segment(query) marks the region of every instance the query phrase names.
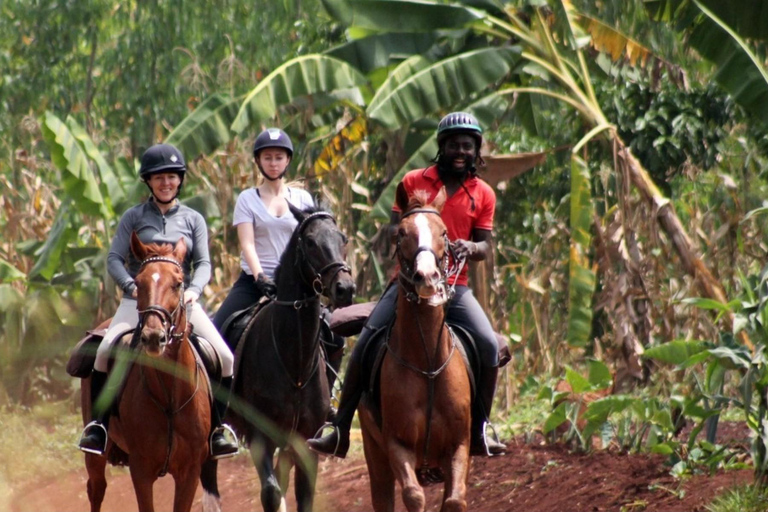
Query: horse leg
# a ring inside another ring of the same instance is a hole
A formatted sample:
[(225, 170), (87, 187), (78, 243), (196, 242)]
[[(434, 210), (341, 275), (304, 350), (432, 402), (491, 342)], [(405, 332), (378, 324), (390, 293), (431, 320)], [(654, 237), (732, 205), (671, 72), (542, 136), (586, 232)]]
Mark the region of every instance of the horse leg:
[(290, 481), (290, 471), (294, 463), (291, 455), (291, 451), (287, 449), (278, 449), (277, 454), (277, 461), (275, 466), (277, 474), (277, 479), (278, 485), (283, 496), (287, 495)]
[(375, 512), (393, 512), (395, 501), (395, 480), (387, 458), (386, 454), (376, 442), (373, 436), (369, 433), (368, 428), (362, 428), (364, 451), (369, 474), (372, 504)]
[(107, 484), (105, 473), (107, 458), (93, 454), (85, 453), (85, 461), (86, 469), (88, 474), (87, 491), (91, 507), (91, 512), (100, 512), (102, 503), (104, 498)]
[(412, 451), (404, 447), (394, 440), (390, 440), (388, 444), (390, 464), (396, 480), (399, 482), (402, 489), (402, 498), (408, 512), (424, 512), (425, 508), (425, 495), (423, 489), (419, 483), (414, 469), (416, 466), (416, 456)]
[(187, 512), (191, 511), (197, 488), (197, 481), (200, 474), (200, 467), (188, 467), (182, 472), (174, 476), (175, 489), (174, 498), (174, 504), (173, 508), (174, 512)]
[(250, 446), (251, 457), (258, 474), (260, 480), (261, 488), (260, 498), (264, 512), (276, 512), (285, 510), (285, 502), (281, 494), (281, 490), (274, 471), (273, 460), (275, 449), (275, 444), (271, 440), (261, 436), (254, 436)]
[(200, 481), (204, 492), (202, 504), (203, 512), (221, 512), (221, 502), (217, 479), (217, 471), (218, 461), (214, 459), (207, 459), (202, 466), (200, 477)]
[(317, 473), (317, 468), (318, 462), (317, 455), (310, 451), (310, 456), (305, 459), (306, 464), (295, 464), (295, 471), (294, 479), (295, 489), (295, 494), (298, 512), (310, 512), (313, 508), (313, 503)]
[(142, 464), (140, 458), (132, 454), (129, 460), (130, 473), (136, 495), (139, 512), (154, 512), (153, 493), (153, 485), (157, 478), (157, 468), (153, 470), (152, 465), (146, 463)]
[(468, 443), (464, 443), (458, 447), (452, 457), (446, 457), (443, 466), (443, 471), (446, 476), (441, 512), (465, 512), (467, 508), (466, 496), (467, 484), (470, 462)]

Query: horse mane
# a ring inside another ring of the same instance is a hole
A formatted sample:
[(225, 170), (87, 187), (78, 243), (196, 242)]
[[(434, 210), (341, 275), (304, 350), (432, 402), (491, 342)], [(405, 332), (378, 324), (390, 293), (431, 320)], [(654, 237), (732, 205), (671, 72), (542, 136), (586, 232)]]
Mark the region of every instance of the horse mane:
[[(300, 221), (295, 229), (287, 246), (280, 258), (279, 263), (275, 270), (274, 277), (274, 281), (277, 285), (282, 271), (285, 268), (291, 269), (293, 266), (293, 262), (288, 262), (286, 265), (286, 259), (289, 252), (288, 248), (293, 247), (297, 244), (298, 234), (298, 229), (301, 224)], [(331, 213), (319, 206), (308, 206), (301, 210), (305, 216), (320, 212), (324, 212)]]

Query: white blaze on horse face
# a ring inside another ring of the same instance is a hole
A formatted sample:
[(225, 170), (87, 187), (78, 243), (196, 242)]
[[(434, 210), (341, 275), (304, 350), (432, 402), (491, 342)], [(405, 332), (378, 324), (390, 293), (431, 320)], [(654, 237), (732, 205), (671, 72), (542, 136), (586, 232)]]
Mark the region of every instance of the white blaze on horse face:
[[(433, 243), (432, 231), (430, 228), (428, 220), (425, 214), (416, 214), (414, 221), (418, 231), (418, 247), (424, 247), (433, 248)], [(414, 264), (414, 270), (422, 272), (425, 276), (434, 273), (437, 269), (437, 263), (433, 253), (428, 251), (423, 251), (418, 254)]]
[(151, 277), (152, 277), (153, 282), (157, 283), (158, 282), (160, 278), (160, 274), (158, 273), (153, 273)]

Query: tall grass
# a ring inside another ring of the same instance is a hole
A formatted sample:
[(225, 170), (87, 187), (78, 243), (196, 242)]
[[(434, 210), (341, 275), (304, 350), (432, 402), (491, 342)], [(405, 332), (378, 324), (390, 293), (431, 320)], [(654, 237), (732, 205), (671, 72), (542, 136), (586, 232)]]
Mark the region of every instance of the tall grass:
[(83, 467), (83, 459), (75, 446), (82, 424), (80, 416), (68, 402), (56, 402), (38, 405), (33, 408), (7, 407), (0, 408), (0, 489), (0, 510), (9, 510), (11, 496), (29, 482), (49, 479)]

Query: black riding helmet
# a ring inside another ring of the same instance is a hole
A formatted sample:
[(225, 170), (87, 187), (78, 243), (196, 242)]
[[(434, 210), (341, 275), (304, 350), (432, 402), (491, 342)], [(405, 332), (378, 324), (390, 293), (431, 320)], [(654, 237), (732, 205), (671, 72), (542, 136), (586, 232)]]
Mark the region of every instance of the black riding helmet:
[(477, 119), (471, 114), (464, 112), (454, 112), (447, 115), (440, 120), (437, 130), (437, 135), (438, 145), (441, 146), (445, 139), (452, 135), (459, 134), (467, 134), (472, 136), (476, 139), (478, 151), (482, 143), (482, 135), (483, 131)]
[(287, 169), (277, 178), (271, 178), (265, 174), (259, 162), (259, 153), (263, 150), (269, 148), (280, 148), (286, 150), (290, 159), (292, 159), (293, 151), (293, 146), (290, 137), (282, 130), (278, 128), (267, 128), (258, 135), (254, 143), (253, 150), (253, 156), (264, 178), (271, 181), (280, 179), (284, 176)]
[[(181, 189), (184, 179), (186, 171), (186, 165), (182, 154), (175, 146), (167, 144), (156, 144), (147, 149), (142, 156), (139, 177), (149, 186), (148, 181), (151, 175), (159, 173), (166, 173), (173, 172), (179, 175), (181, 182), (175, 195), (171, 202), (177, 197)], [(160, 202), (155, 196), (156, 201)]]

